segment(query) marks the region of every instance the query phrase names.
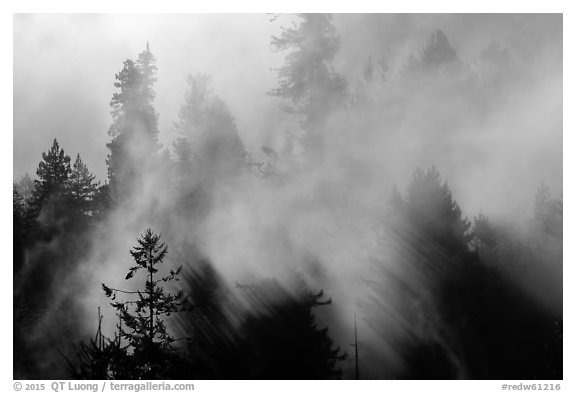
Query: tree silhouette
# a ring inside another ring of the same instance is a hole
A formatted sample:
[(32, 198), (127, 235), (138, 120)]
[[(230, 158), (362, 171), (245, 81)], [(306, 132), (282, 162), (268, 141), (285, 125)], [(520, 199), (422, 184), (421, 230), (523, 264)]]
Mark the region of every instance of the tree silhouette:
[(134, 375), (131, 366), (130, 358), (126, 350), (121, 345), (119, 338), (109, 339), (102, 334), (102, 316), (98, 307), (98, 327), (95, 336), (87, 342), (82, 342), (74, 348), (76, 358), (74, 361), (69, 359), (66, 355), (60, 353), (66, 362), (71, 376), (76, 379), (87, 379), (91, 380), (112, 379), (129, 379)]
[(454, 378), (458, 376), (457, 354), (460, 348), (458, 325), (467, 312), (467, 301), (479, 287), (468, 279), (477, 261), (476, 253), (471, 249), (472, 232), (468, 220), (464, 218), (446, 182), (443, 182), (438, 171), (433, 167), (427, 170), (417, 169), (412, 176), (404, 199), (394, 187), (386, 212), (380, 240), (382, 256), (374, 256), (374, 276), (368, 281), (369, 299), (365, 305), (368, 323), (380, 336), (392, 342), (404, 362), (404, 369), (394, 376), (409, 379), (435, 379)]
[(60, 148), (58, 141), (54, 139), (52, 147), (46, 152), (42, 153), (43, 160), (39, 163), (36, 173), (38, 178), (35, 182), (35, 187), (33, 191), (29, 209), (30, 219), (35, 220), (39, 224), (34, 227), (38, 230), (31, 234), (34, 238), (39, 235), (44, 238), (51, 238), (64, 223), (65, 226), (67, 218), (68, 183), (71, 172), (70, 163), (70, 157), (65, 154), (64, 150)]
[[(176, 294), (166, 293), (161, 284), (177, 280), (182, 267), (171, 271), (168, 275), (159, 275), (159, 265), (163, 263), (167, 253), (167, 246), (160, 242), (160, 236), (153, 234), (149, 228), (138, 240), (138, 244), (130, 251), (135, 263), (129, 270), (126, 276), (126, 280), (132, 279), (138, 271), (143, 270), (146, 276), (143, 290), (127, 291), (102, 285), (105, 294), (112, 300), (111, 305), (116, 309), (120, 319), (118, 327), (120, 339), (125, 339), (128, 343), (128, 347), (132, 352), (130, 357), (133, 367), (133, 377), (149, 379), (169, 376), (174, 369), (169, 370), (165, 369), (177, 356), (176, 351), (172, 344), (175, 340), (168, 332), (164, 319), (174, 313), (181, 310), (185, 302), (184, 292), (180, 289)], [(131, 295), (136, 300), (117, 301), (116, 296), (121, 295)]]
[(241, 286), (256, 312), (246, 318), (240, 330), (242, 336), (244, 353), (248, 358), (246, 378), (255, 379), (333, 379), (342, 376), (338, 363), (346, 357), (334, 344), (328, 333), (328, 329), (317, 326), (313, 309), (318, 306), (328, 305), (332, 301), (324, 299), (323, 290), (315, 293), (310, 290), (302, 278), (298, 276), (288, 290), (274, 280), (264, 281), (254, 286)]
[[(374, 277), (368, 281), (371, 299), (367, 303), (369, 325), (380, 335), (394, 343), (394, 347), (404, 361), (404, 369), (394, 376), (409, 379), (483, 378), (491, 379), (512, 378), (524, 379), (528, 378), (545, 379), (561, 377), (562, 318), (555, 311), (545, 309), (518, 284), (523, 281), (519, 271), (506, 269), (509, 264), (517, 264), (527, 270), (545, 249), (530, 251), (526, 243), (493, 223), (483, 213), (476, 218), (473, 232), (468, 221), (464, 218), (446, 183), (442, 181), (438, 172), (433, 168), (426, 171), (418, 170), (414, 174), (405, 199), (394, 192), (386, 217), (382, 248), (385, 258), (377, 261)], [(545, 206), (549, 197), (542, 191), (538, 200)], [(389, 264), (389, 257), (397, 260), (399, 264)], [(513, 272), (515, 280), (509, 279)]]
[(154, 94), (153, 87), (155, 80), (155, 59), (147, 45), (146, 50), (140, 54), (136, 62), (129, 59), (124, 62), (123, 68), (116, 76), (116, 81), (113, 85), (119, 90), (114, 93), (110, 104), (112, 109), (111, 113), (113, 122), (108, 131), (112, 139), (107, 145), (110, 151), (107, 160), (108, 167), (109, 189), (113, 201), (118, 202), (127, 199), (137, 186), (141, 186), (141, 178), (149, 166), (153, 166), (159, 150), (157, 139), (158, 134), (157, 115), (153, 106)]
[(490, 220), (485, 214), (480, 214), (474, 218), (474, 226), (475, 248), (480, 249), (485, 247), (492, 248), (496, 246), (498, 239), (498, 235), (493, 225)]
[(91, 217), (95, 215), (95, 201), (97, 196), (99, 184), (95, 182), (95, 176), (89, 170), (78, 154), (72, 168), (69, 180), (70, 207), (74, 216), (78, 219)]
[(24, 201), (18, 192), (14, 183), (13, 188), (13, 253), (13, 275), (20, 271), (24, 263), (25, 253), (27, 229)]
[(440, 243), (443, 247), (454, 252), (465, 253), (469, 251), (469, 244), (473, 236), (470, 230), (471, 223), (463, 217), (459, 206), (453, 199), (447, 182), (442, 182), (441, 177), (436, 168), (432, 167), (425, 172), (419, 168), (415, 171), (408, 187), (407, 198), (408, 220), (413, 227), (421, 242), (428, 242), (432, 241)]
[(238, 302), (238, 297), (234, 296), (225, 284), (223, 279), (217, 272), (209, 260), (199, 255), (191, 247), (187, 246), (176, 252), (184, 260), (190, 263), (191, 267), (183, 276), (183, 284), (189, 300), (193, 307), (187, 312), (179, 313), (176, 318), (176, 329), (180, 334), (192, 337), (187, 346), (187, 351), (192, 365), (186, 377), (192, 379), (240, 379), (247, 378), (246, 366), (248, 361), (241, 341), (236, 318), (243, 311)]
[[(552, 233), (546, 233), (541, 221), (536, 220), (537, 226), (528, 226), (527, 233), (500, 221), (493, 222), (481, 214), (475, 221), (474, 230), (481, 263), (469, 278), (467, 283), (478, 283), (481, 290), (474, 296), (467, 299), (469, 309), (465, 316), (467, 325), (471, 327), (465, 330), (462, 336), (465, 343), (467, 360), (476, 378), (562, 379), (562, 277), (561, 273), (562, 259), (562, 242)], [(536, 202), (543, 202), (544, 207), (551, 198), (544, 186), (537, 193)], [(535, 282), (530, 282), (530, 290), (526, 291), (525, 282), (531, 277), (539, 277)], [(535, 294), (545, 292), (545, 297)]]
[(426, 45), (418, 56), (410, 56), (403, 72), (413, 77), (428, 72), (435, 74), (440, 73), (446, 75), (453, 74), (452, 76), (463, 69), (463, 65), (456, 51), (451, 45), (445, 33), (441, 30), (437, 30), (430, 35)]

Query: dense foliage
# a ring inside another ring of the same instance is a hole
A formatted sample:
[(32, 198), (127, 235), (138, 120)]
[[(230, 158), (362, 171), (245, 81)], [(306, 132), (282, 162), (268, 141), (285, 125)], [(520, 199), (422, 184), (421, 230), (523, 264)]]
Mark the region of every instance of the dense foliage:
[[(508, 80), (499, 73), (512, 70), (511, 55), (495, 42), (482, 52), (477, 70), (467, 66), (442, 30), (434, 31), (420, 53), (410, 56), (393, 78), (384, 59), (366, 61), (362, 71), (362, 82), (353, 86), (334, 68), (341, 41), (329, 14), (300, 14), (295, 24), (272, 39), (272, 49), (287, 53), (278, 73), (278, 86), (268, 93), (282, 101), (282, 107), (296, 122), (279, 151), (263, 146), (265, 163), (253, 157), (244, 142), (231, 109), (212, 89), (210, 75), (191, 73), (175, 128), (177, 137), (170, 151), (159, 143), (158, 115), (154, 107), (157, 62), (148, 45), (135, 61), (127, 58), (115, 79), (112, 99), (107, 181), (100, 183), (78, 153), (73, 163), (56, 139), (40, 160), (34, 181), (27, 175), (13, 184), (14, 378), (157, 379), (329, 379), (341, 378), (472, 379), (562, 379), (562, 266), (563, 204), (544, 184), (535, 192), (533, 214), (515, 225), (482, 212), (469, 220), (438, 167), (416, 168), (403, 192), (385, 182), (384, 166), (366, 165), (357, 155), (331, 152), (329, 147), (352, 144), (359, 138), (392, 144), (411, 127), (426, 129), (426, 143), (441, 139), (475, 120), (457, 113), (465, 106), (477, 106), (476, 117), (491, 109), (490, 96)], [(346, 298), (334, 271), (340, 264), (359, 277), (354, 299)], [(247, 267), (263, 248), (275, 249), (267, 255), (279, 268), (256, 273)], [(438, 106), (423, 120), (419, 114), (420, 104), (432, 101), (430, 91), (445, 98), (450, 105)], [(362, 327), (353, 356), (347, 351), (357, 330), (351, 328), (355, 312)], [(280, 199), (284, 204), (261, 234), (256, 230)], [(369, 187), (385, 189), (391, 198), (362, 199)], [(146, 230), (129, 252), (125, 238), (133, 239), (147, 227), (157, 228), (170, 250), (151, 229)], [(346, 243), (361, 232), (346, 255), (335, 255), (336, 243)], [(314, 245), (326, 253), (317, 256), (311, 248), (319, 231), (332, 241)], [(84, 316), (93, 314), (100, 303), (97, 331)], [(96, 296), (85, 283), (105, 281)], [(460, 100), (463, 90), (479, 92), (471, 100)], [(233, 282), (224, 270), (237, 272), (243, 282)], [(370, 260), (369, 272), (359, 272), (364, 259)], [(428, 151), (414, 151), (426, 163)], [(287, 229), (290, 221), (296, 222), (297, 234)], [(91, 311), (79, 299), (90, 299)], [(398, 107), (414, 116), (398, 115)], [(290, 184), (305, 184), (304, 191)], [(221, 237), (209, 236), (218, 229)]]

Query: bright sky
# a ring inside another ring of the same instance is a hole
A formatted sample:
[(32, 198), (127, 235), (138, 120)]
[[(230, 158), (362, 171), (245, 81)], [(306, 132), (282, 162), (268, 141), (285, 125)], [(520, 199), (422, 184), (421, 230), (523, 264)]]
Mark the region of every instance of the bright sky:
[(111, 121), (109, 103), (114, 90), (114, 75), (121, 70), (123, 61), (128, 58), (135, 59), (149, 41), (151, 50), (157, 59), (158, 73), (156, 108), (159, 115), (161, 140), (169, 144), (172, 137), (171, 130), (184, 96), (188, 73), (202, 72), (212, 74), (214, 89), (229, 105), (248, 148), (266, 131), (266, 118), (255, 114), (263, 112), (264, 106), (278, 106), (266, 94), (276, 83), (276, 73), (270, 68), (281, 64), (282, 56), (270, 50), (270, 37), (278, 32), (281, 24), (288, 22), (290, 16), (284, 16), (273, 22), (267, 14), (157, 15), (144, 14), (138, 15), (93, 14), (67, 15), (20, 15), (14, 16), (14, 175), (16, 179), (26, 171), (33, 175), (43, 152), (47, 150), (56, 136), (67, 155), (74, 156), (79, 152), (89, 167), (100, 179), (104, 179), (106, 172), (105, 159), (107, 152), (105, 144), (109, 141), (107, 131)]

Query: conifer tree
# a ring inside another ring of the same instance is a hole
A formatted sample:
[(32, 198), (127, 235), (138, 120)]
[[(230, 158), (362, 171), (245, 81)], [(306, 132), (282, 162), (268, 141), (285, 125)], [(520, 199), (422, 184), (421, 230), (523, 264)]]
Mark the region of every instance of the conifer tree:
[(133, 371), (131, 367), (130, 357), (118, 338), (110, 339), (105, 336), (102, 331), (102, 321), (103, 317), (100, 313), (100, 306), (98, 309), (98, 327), (95, 336), (90, 338), (88, 342), (82, 342), (74, 346), (74, 350), (76, 359), (72, 360), (61, 353), (68, 366), (68, 370), (72, 377), (76, 379), (87, 379), (91, 380), (112, 379), (129, 379), (133, 377)]
[(480, 214), (474, 218), (474, 240), (476, 249), (481, 249), (485, 247), (489, 249), (493, 249), (496, 245), (498, 241), (498, 234), (490, 220), (485, 214)]
[(28, 173), (25, 173), (15, 184), (16, 189), (18, 193), (22, 198), (25, 206), (28, 207), (32, 199), (33, 190), (35, 185), (33, 180), (30, 177)]
[(24, 256), (26, 241), (26, 233), (25, 216), (24, 203), (23, 199), (18, 192), (14, 183), (13, 188), (13, 248), (14, 252), (13, 257), (13, 272), (14, 274), (18, 272), (24, 263)]
[(333, 70), (332, 62), (340, 46), (339, 40), (332, 22), (332, 16), (328, 14), (298, 14), (299, 25), (289, 28), (284, 28), (278, 37), (272, 37), (272, 48), (276, 51), (292, 51), (285, 57), (285, 64), (277, 70), (279, 78), (279, 86), (268, 94), (290, 100), (291, 106), (284, 107), (287, 111), (301, 116), (302, 120), (301, 125), (304, 132), (302, 143), (306, 150), (312, 150), (321, 148), (323, 127), (327, 118), (343, 101), (346, 85), (345, 79)]
[(243, 143), (240, 137), (233, 117), (224, 101), (214, 94), (210, 86), (211, 80), (210, 76), (203, 74), (189, 75), (187, 80), (188, 86), (184, 105), (180, 108), (179, 119), (175, 126), (179, 133), (179, 137), (174, 146), (178, 161), (178, 166), (183, 177), (190, 177), (191, 172), (195, 174), (197, 179), (208, 179), (221, 178), (239, 173), (246, 166), (247, 154)]
[[(134, 265), (130, 267), (125, 280), (133, 279), (140, 270), (145, 273), (144, 289), (134, 291), (127, 291), (102, 285), (105, 295), (113, 300), (111, 304), (117, 311), (120, 319), (119, 327), (119, 338), (126, 340), (131, 354), (130, 358), (133, 365), (133, 379), (142, 378), (149, 379), (163, 377), (167, 377), (172, 370), (166, 370), (172, 359), (177, 356), (172, 344), (175, 340), (168, 332), (164, 318), (182, 309), (185, 302), (185, 297), (182, 289), (174, 294), (166, 292), (161, 284), (177, 280), (182, 267), (172, 270), (166, 275), (159, 274), (159, 269), (167, 254), (167, 246), (160, 242), (160, 236), (152, 233), (149, 228), (138, 240), (138, 244), (130, 252), (134, 260)], [(116, 300), (118, 295), (125, 295), (132, 296), (131, 300), (123, 301)]]
[(459, 342), (446, 343), (447, 337), (456, 340), (460, 332), (457, 327), (467, 316), (467, 303), (478, 292), (478, 283), (470, 278), (476, 278), (476, 255), (471, 249), (472, 234), (468, 220), (464, 217), (447, 184), (433, 166), (427, 170), (417, 169), (412, 176), (404, 199), (394, 187), (386, 214), (381, 239), (381, 255), (374, 255), (374, 276), (368, 280), (370, 299), (365, 305), (368, 325), (374, 328), (378, 334), (394, 343), (399, 353), (407, 362), (405, 370), (398, 375), (403, 378), (443, 379), (456, 377), (458, 372), (451, 349), (458, 348)]
[(69, 183), (69, 190), (71, 207), (75, 215), (79, 217), (89, 217), (94, 215), (95, 206), (94, 205), (98, 190), (99, 184), (95, 182), (95, 176), (91, 173), (86, 165), (78, 154), (72, 168)]
[(156, 70), (155, 59), (147, 46), (146, 50), (140, 54), (136, 62), (129, 59), (124, 62), (123, 68), (116, 76), (116, 81), (114, 85), (118, 90), (113, 96), (110, 104), (112, 109), (111, 113), (113, 122), (108, 132), (112, 139), (107, 145), (110, 151), (107, 159), (109, 184), (112, 199), (117, 203), (129, 197), (135, 188), (141, 185), (142, 179), (148, 168), (152, 167), (158, 157), (159, 146), (157, 140), (158, 135), (157, 116), (153, 106), (155, 75)]
[(463, 65), (456, 51), (451, 45), (447, 36), (442, 30), (437, 30), (429, 36), (427, 44), (418, 56), (410, 56), (403, 72), (409, 74), (412, 78), (426, 72), (440, 72), (446, 74), (453, 74), (457, 71), (461, 71)]
[(563, 217), (563, 205), (561, 200), (553, 199), (549, 189), (545, 184), (541, 184), (535, 196), (533, 212), (534, 212), (534, 217), (539, 227), (544, 233), (556, 236), (561, 236), (563, 231), (562, 229)]
[(346, 355), (341, 352), (339, 347), (335, 346), (327, 328), (318, 327), (314, 308), (331, 304), (331, 299), (326, 299), (322, 290), (315, 292), (311, 290), (300, 275), (296, 275), (286, 289), (275, 280), (264, 281), (254, 286), (240, 286), (256, 311), (242, 324), (241, 333), (244, 337), (244, 354), (249, 357), (248, 371), (244, 378), (255, 379), (336, 379), (341, 377), (339, 362), (345, 359)]
[[(155, 98), (155, 93), (153, 89), (154, 85), (157, 80), (155, 75), (157, 70), (155, 58), (151, 52), (149, 46), (149, 42), (146, 45), (146, 50), (140, 53), (136, 62), (136, 66), (140, 72), (142, 78), (141, 82), (142, 96), (149, 105)], [(150, 113), (154, 113), (154, 109), (149, 107)]]
[(194, 134), (203, 132), (206, 128), (206, 123), (205, 114), (212, 92), (210, 88), (210, 77), (205, 74), (188, 75), (187, 82), (188, 87), (185, 96), (185, 100), (179, 111), (179, 121), (174, 125), (179, 135), (174, 145), (179, 167), (184, 171), (189, 171), (193, 166), (193, 146), (192, 141)]
[(425, 172), (419, 168), (414, 172), (411, 182), (408, 188), (407, 199), (410, 220), (425, 241), (438, 241), (445, 247), (456, 252), (466, 252), (473, 235), (470, 230), (470, 222), (463, 216), (460, 208), (453, 198), (447, 182), (442, 182), (441, 177), (436, 168), (432, 167)]
[(35, 188), (32, 195), (31, 207), (32, 217), (38, 218), (47, 223), (53, 222), (64, 213), (67, 188), (69, 178), (71, 173), (70, 162), (70, 157), (65, 154), (63, 149), (61, 149), (56, 139), (54, 139), (52, 147), (46, 152), (41, 154), (43, 159), (39, 164), (36, 173), (38, 178), (35, 182)]

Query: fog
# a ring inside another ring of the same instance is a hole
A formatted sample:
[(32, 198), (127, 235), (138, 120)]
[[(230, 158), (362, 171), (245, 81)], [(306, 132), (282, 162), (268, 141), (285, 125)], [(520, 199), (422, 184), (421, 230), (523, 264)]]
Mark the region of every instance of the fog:
[[(112, 84), (125, 59), (134, 58), (149, 44), (158, 66), (154, 105), (159, 117), (159, 140), (171, 155), (177, 135), (175, 123), (187, 89), (186, 76), (200, 72), (212, 75), (212, 90), (227, 106), (249, 157), (250, 171), (224, 177), (215, 166), (189, 168), (188, 193), (200, 186), (203, 193), (194, 207), (184, 209), (169, 184), (176, 172), (142, 161), (143, 180), (131, 189), (128, 202), (117, 205), (90, 233), (89, 247), (49, 293), (55, 312), (45, 314), (37, 326), (52, 326), (71, 315), (62, 307), (73, 299), (77, 325), (83, 334), (93, 331), (95, 310), (109, 308), (100, 286), (102, 282), (121, 287), (136, 237), (149, 227), (161, 233), (173, 256), (193, 266), (194, 257), (183, 255), (188, 245), (211, 262), (228, 288), (272, 278), (284, 282), (296, 270), (316, 289), (321, 289), (334, 301), (329, 310), (317, 311), (321, 321), (329, 327), (336, 343), (347, 350), (353, 337), (354, 315), (358, 315), (364, 346), (378, 348), (367, 354), (369, 364), (383, 358), (390, 369), (384, 373), (366, 365), (371, 377), (386, 378), (395, 373), (403, 342), (412, 336), (393, 325), (403, 318), (392, 312), (384, 318), (391, 333), (384, 345), (369, 327), (372, 310), (361, 305), (368, 295), (366, 281), (373, 277), (375, 259), (388, 270), (412, 283), (421, 282), (394, 256), (403, 245), (386, 245), (380, 224), (388, 219), (385, 209), (395, 186), (405, 196), (415, 169), (437, 167), (466, 218), (485, 213), (495, 221), (524, 225), (531, 218), (536, 190), (544, 182), (555, 198), (562, 199), (562, 15), (335, 15), (332, 21), (342, 44), (333, 61), (333, 69), (347, 80), (347, 104), (328, 115), (321, 134), (322, 148), (305, 154), (301, 145), (290, 147), (290, 136), (302, 134), (297, 117), (281, 109), (288, 102), (268, 94), (278, 84), (277, 68), (283, 65), (287, 52), (272, 52), (269, 41), (297, 19), (293, 15), (18, 15), (14, 16), (14, 179), (28, 172), (33, 177), (42, 154), (56, 137), (68, 155), (80, 155), (99, 180), (106, 181), (111, 97), (116, 90)], [(418, 59), (437, 30), (443, 31), (456, 55), (446, 68), (435, 74), (411, 70), (411, 59)], [(490, 63), (481, 55), (496, 42), (506, 53), (506, 63)], [(47, 333), (36, 328), (31, 335), (31, 343), (44, 340)], [(370, 78), (364, 74), (369, 57), (377, 65)], [(274, 167), (272, 176), (260, 176), (266, 162)], [(104, 328), (111, 335), (116, 321), (106, 318)], [(561, 275), (562, 269), (561, 261), (549, 269)], [(140, 146), (133, 144), (131, 154), (136, 157)], [(422, 273), (425, 284), (435, 279)], [(462, 365), (458, 377), (468, 376)], [(57, 241), (41, 247), (60, 247)], [(33, 264), (33, 249), (26, 263)], [(345, 376), (352, 376), (347, 362)], [(271, 156), (263, 146), (275, 150)]]
[(113, 76), (119, 71), (124, 60), (140, 52), (148, 41), (158, 61), (158, 75), (156, 108), (159, 115), (161, 140), (169, 145), (173, 138), (173, 125), (184, 95), (186, 78), (189, 73), (204, 72), (212, 74), (214, 87), (231, 107), (246, 143), (257, 149), (273, 120), (268, 120), (261, 114), (278, 110), (277, 105), (266, 97), (266, 92), (274, 86), (277, 77), (271, 68), (279, 66), (283, 57), (269, 50), (270, 36), (278, 32), (281, 24), (270, 22), (270, 16), (263, 14), (230, 15), (222, 14), (200, 15), (65, 15), (17, 14), (14, 19), (14, 175), (17, 179), (26, 172), (33, 176), (40, 155), (55, 137), (66, 141), (66, 151), (78, 151), (101, 180), (106, 178), (105, 156), (110, 118), (109, 100), (114, 91)]
[[(282, 64), (283, 54), (270, 51), (270, 36), (278, 33), (282, 25), (289, 26), (293, 19), (291, 15), (281, 15), (273, 21), (270, 15), (95, 15), (16, 15), (14, 22), (14, 178), (18, 178), (26, 172), (33, 176), (40, 154), (54, 137), (64, 140), (66, 152), (79, 152), (100, 180), (106, 179), (107, 130), (110, 122), (108, 99), (114, 91), (111, 76), (118, 72), (121, 62), (149, 42), (158, 62), (157, 98), (155, 104), (159, 117), (160, 140), (168, 147), (174, 138), (173, 126), (185, 91), (185, 76), (196, 71), (212, 74), (214, 89), (230, 107), (244, 142), (251, 152), (259, 154), (261, 145), (273, 144), (284, 132), (278, 125), (278, 119), (285, 119), (277, 101), (265, 96), (276, 84), (275, 68)], [(502, 208), (498, 206), (507, 195), (517, 199), (544, 180), (556, 194), (562, 194), (562, 96), (562, 34), (561, 15), (470, 15), (335, 15), (334, 22), (343, 43), (333, 66), (353, 84), (360, 76), (367, 57), (387, 59), (392, 75), (402, 67), (409, 55), (419, 53), (433, 30), (442, 29), (462, 59), (474, 67), (481, 51), (494, 40), (511, 51), (523, 69), (533, 73), (534, 82), (506, 92), (514, 100), (486, 119), (487, 125), (474, 124), (453, 138), (475, 150), (472, 155), (462, 151), (442, 168), (459, 200), (466, 198), (460, 205), (470, 209), (470, 214), (481, 209), (489, 212), (492, 204), (501, 212), (518, 204), (514, 202)], [(471, 165), (473, 174), (467, 171), (467, 179), (452, 179), (451, 168)], [(478, 194), (470, 185), (491, 181), (490, 193)], [(513, 186), (505, 180), (513, 175), (517, 179)], [(396, 180), (400, 182), (408, 178), (403, 172)], [(408, 174), (416, 165), (406, 163)]]

